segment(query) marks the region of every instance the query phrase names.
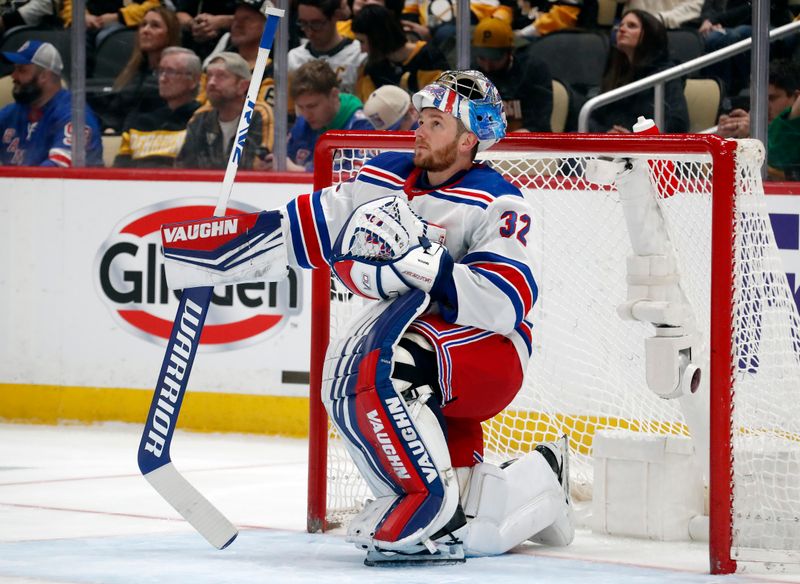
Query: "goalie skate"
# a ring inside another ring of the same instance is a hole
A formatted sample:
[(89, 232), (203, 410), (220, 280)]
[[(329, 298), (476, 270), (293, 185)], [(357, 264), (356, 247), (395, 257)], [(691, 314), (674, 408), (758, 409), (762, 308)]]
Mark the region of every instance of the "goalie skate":
[(569, 471), (569, 438), (565, 432), (557, 442), (545, 443), (539, 445), (534, 449), (543, 454), (550, 464), (559, 481), (562, 486), (567, 504), (571, 506)]

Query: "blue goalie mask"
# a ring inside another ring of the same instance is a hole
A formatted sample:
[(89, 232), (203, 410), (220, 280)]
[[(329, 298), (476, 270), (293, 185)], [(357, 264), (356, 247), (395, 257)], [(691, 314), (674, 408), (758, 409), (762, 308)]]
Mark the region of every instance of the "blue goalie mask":
[(506, 135), (507, 122), (501, 98), (495, 86), (479, 71), (469, 70), (467, 71), (446, 71), (435, 81), (414, 94), (412, 98), (413, 105), (420, 112), (425, 108), (432, 107), (452, 115), (461, 121), (467, 129), (478, 137), (478, 151), (485, 151)]

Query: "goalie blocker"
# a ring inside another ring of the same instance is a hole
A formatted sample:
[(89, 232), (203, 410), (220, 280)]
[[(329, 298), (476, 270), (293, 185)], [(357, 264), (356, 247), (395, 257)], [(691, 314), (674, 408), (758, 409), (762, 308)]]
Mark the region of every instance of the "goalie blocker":
[(283, 279), (288, 273), (288, 262), (284, 236), (281, 225), (282, 216), (279, 210), (254, 213), (167, 224), (161, 227), (162, 244), (167, 282), (170, 289), (180, 289), (255, 281), (275, 281)]

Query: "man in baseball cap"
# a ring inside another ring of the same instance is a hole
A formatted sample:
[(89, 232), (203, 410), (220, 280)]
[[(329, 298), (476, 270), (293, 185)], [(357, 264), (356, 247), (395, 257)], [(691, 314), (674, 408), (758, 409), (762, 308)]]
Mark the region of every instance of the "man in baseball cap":
[[(68, 167), (72, 165), (71, 154), (72, 141), (71, 102), (71, 93), (62, 87), (60, 75), (63, 69), (63, 61), (57, 49), (49, 43), (29, 39), (16, 52), (0, 52), (1, 60), (14, 64), (12, 74), (14, 102), (0, 110), (0, 165), (34, 166), (38, 165)], [(87, 136), (86, 161), (88, 165), (102, 166), (102, 149), (99, 123), (91, 109), (87, 106), (85, 115)]]
[(365, 115), (377, 130), (401, 131), (414, 130), (418, 125), (418, 113), (415, 108), (411, 107), (411, 99), (409, 94), (400, 87), (392, 85), (384, 85), (375, 90), (366, 101), (363, 110)]
[(30, 64), (36, 65), (52, 72), (57, 76), (61, 75), (63, 68), (63, 62), (61, 56), (56, 48), (52, 44), (36, 40), (28, 40), (15, 52), (2, 52), (3, 61), (17, 65)]
[(501, 64), (514, 52), (514, 36), (511, 25), (502, 20), (494, 18), (485, 18), (478, 23), (473, 31), (472, 42), (472, 53), (478, 61), (488, 61), (496, 68), (501, 68)]
[(487, 18), (480, 21), (474, 29), (472, 39), (472, 51), (477, 69), (486, 75), (496, 87), (502, 98), (506, 113), (509, 131), (551, 132), (550, 120), (553, 106), (552, 78), (546, 63), (535, 57), (521, 58), (514, 50), (514, 35), (511, 25), (505, 21), (494, 18)]
[[(208, 103), (196, 111), (187, 126), (186, 138), (176, 161), (176, 167), (193, 168), (226, 168), (251, 78), (250, 68), (246, 60), (238, 53), (224, 51), (210, 56), (206, 68), (206, 93)], [(239, 167), (245, 169), (260, 169), (261, 157), (272, 149), (274, 137), (273, 109), (261, 99), (257, 99), (254, 105), (250, 126)]]

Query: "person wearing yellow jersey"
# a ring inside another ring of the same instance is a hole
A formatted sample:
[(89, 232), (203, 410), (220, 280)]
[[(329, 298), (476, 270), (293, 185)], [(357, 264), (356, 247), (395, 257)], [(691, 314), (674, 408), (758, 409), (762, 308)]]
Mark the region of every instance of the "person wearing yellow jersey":
[(515, 31), (515, 35), (523, 38), (534, 39), (561, 30), (578, 26), (583, 4), (583, 0), (548, 0), (543, 2), (534, 0), (517, 0), (518, 5), (528, 24)]

